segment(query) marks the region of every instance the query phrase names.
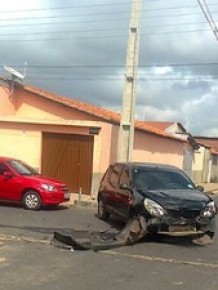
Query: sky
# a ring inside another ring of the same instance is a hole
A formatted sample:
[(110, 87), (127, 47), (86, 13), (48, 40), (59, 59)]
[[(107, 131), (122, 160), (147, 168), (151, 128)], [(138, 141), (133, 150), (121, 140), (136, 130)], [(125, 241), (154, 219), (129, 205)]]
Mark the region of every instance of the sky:
[[(27, 0), (8, 0), (0, 5), (0, 75), (7, 78), (9, 74), (4, 70), (4, 65), (10, 66), (23, 73), (25, 61), (28, 63), (27, 74), (23, 84), (33, 85), (57, 94), (110, 109), (120, 113), (124, 86), (125, 68), (131, 5), (131, 0)], [(218, 137), (218, 42), (205, 18), (200, 8), (197, 0), (142, 0), (141, 28), (136, 106), (136, 118), (145, 121), (167, 121), (180, 122), (193, 136), (200, 135)], [(214, 0), (200, 0), (205, 2), (216, 24), (218, 25), (218, 2)]]

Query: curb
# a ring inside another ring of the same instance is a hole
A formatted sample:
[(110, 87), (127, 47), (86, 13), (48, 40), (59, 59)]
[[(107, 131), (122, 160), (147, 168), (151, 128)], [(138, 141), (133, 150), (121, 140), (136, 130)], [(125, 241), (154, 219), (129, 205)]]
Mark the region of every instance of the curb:
[(75, 200), (74, 205), (75, 206), (85, 207), (89, 207), (96, 208), (97, 206), (97, 201), (83, 201)]
[(218, 191), (216, 190), (213, 191), (212, 189), (211, 191), (207, 191), (205, 192), (206, 194), (215, 196), (218, 195)]

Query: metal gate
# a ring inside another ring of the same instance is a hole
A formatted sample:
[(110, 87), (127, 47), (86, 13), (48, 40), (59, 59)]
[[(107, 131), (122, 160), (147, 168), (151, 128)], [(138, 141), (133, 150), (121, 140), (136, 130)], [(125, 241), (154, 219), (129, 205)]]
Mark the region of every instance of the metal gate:
[(90, 136), (67, 134), (47, 133), (43, 133), (41, 170), (43, 174), (47, 175), (47, 176), (59, 179), (67, 183), (69, 187), (71, 192), (77, 192), (81, 189), (83, 194), (90, 194), (91, 188), (92, 173), (93, 163), (93, 151), (94, 137)]

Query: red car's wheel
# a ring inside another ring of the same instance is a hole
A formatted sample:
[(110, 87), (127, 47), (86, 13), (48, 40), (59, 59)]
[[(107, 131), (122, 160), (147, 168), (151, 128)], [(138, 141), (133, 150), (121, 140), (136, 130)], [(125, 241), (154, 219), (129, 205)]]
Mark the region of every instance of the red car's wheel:
[(28, 191), (24, 194), (23, 199), (23, 204), (24, 208), (28, 209), (29, 210), (36, 210), (40, 209), (42, 203), (40, 195), (37, 192), (33, 191)]

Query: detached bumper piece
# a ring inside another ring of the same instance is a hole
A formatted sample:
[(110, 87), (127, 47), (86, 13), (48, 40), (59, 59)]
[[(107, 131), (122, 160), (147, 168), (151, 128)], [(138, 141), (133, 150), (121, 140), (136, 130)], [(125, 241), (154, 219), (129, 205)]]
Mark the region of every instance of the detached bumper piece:
[(129, 220), (121, 231), (117, 233), (103, 232), (76, 231), (75, 230), (58, 232), (54, 231), (53, 245), (60, 247), (62, 243), (64, 248), (70, 247), (74, 250), (94, 250), (92, 251), (108, 250), (109, 249), (133, 244), (137, 242), (145, 236), (147, 232), (147, 225), (145, 219), (141, 216), (135, 217)]

